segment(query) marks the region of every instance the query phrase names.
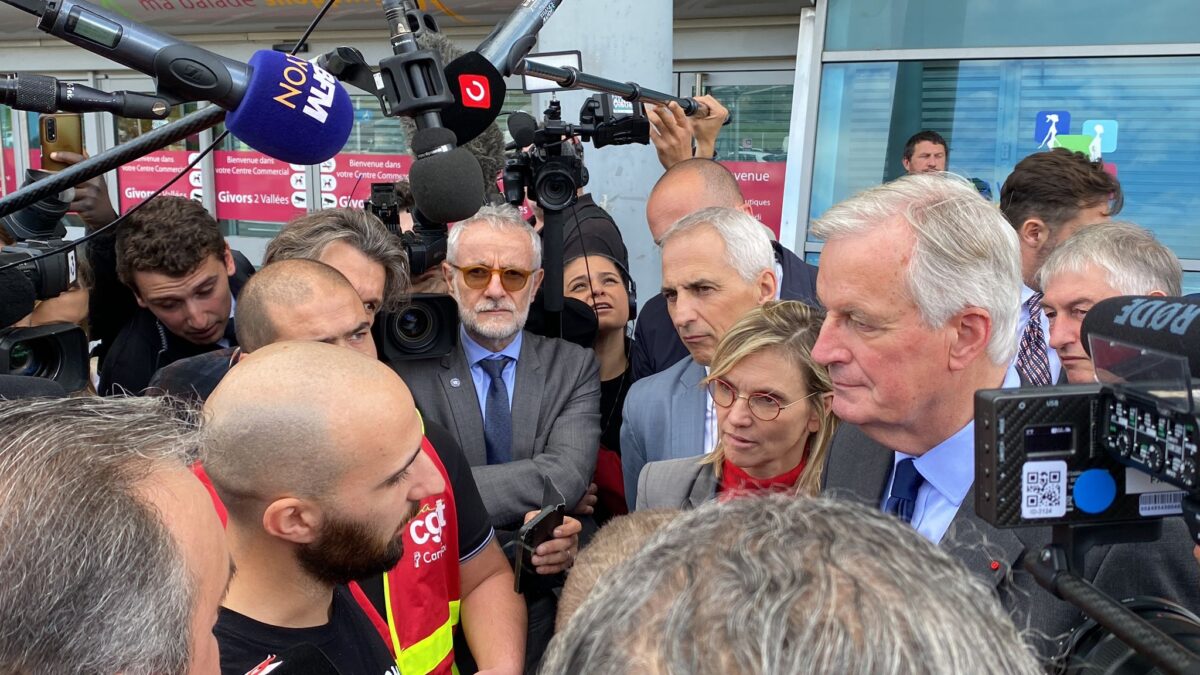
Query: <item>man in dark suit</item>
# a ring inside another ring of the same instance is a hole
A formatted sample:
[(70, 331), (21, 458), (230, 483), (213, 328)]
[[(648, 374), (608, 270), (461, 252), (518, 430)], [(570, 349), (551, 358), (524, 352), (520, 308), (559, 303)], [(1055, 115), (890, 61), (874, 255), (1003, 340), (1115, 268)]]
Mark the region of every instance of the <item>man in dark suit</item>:
[[(710, 159), (694, 158), (674, 164), (657, 182), (647, 202), (647, 219), (654, 241), (660, 244), (663, 236), (674, 222), (704, 208), (717, 207), (731, 208), (750, 214), (750, 207), (745, 202), (735, 177), (724, 166)], [(664, 297), (661, 293), (649, 299), (639, 311), (631, 354), (632, 375), (635, 380), (660, 372), (679, 362), (689, 353), (672, 324)], [(818, 268), (806, 263), (791, 251), (772, 240), (777, 288), (776, 299), (794, 299), (816, 304), (815, 284)]]
[[(943, 174), (921, 174), (879, 186), (832, 208), (813, 226), (813, 234), (825, 239), (818, 293), (828, 313), (812, 357), (829, 367), (834, 392), (833, 411), (846, 423), (831, 445), (825, 489), (833, 497), (860, 501), (895, 514), (991, 584), (1018, 626), (1045, 657), (1058, 651), (1051, 640), (1081, 622), (1081, 612), (1041, 589), (1021, 567), (1022, 559), (1050, 542), (1050, 527), (998, 530), (974, 514), (974, 395), (977, 390), (1018, 384), (1006, 371), (1016, 347), (1021, 268), (1016, 235), (999, 213), (966, 182)], [(1200, 581), (1183, 524), (1173, 519), (1164, 523), (1164, 538), (1151, 555), (1128, 544), (1093, 547), (1080, 573), (1115, 598), (1149, 594), (1173, 599), (1194, 610), (1200, 607)]]
[[(598, 363), (592, 351), (559, 339), (546, 339), (523, 330), (532, 300), (543, 277), (540, 239), (514, 208), (489, 206), (451, 230), (442, 274), (460, 309), (459, 345), (447, 356), (391, 364), (411, 388), (422, 415), (448, 429), (464, 450), (483, 501), (502, 540), (519, 527), (530, 512), (542, 508), (543, 481), (549, 479), (571, 508), (583, 499), (594, 472), (600, 437), (600, 383)], [(526, 664), (535, 666), (553, 630), (554, 604), (552, 592), (526, 593), (530, 606)], [(561, 571), (572, 563), (580, 522), (570, 518), (555, 533), (555, 538), (539, 547), (533, 561), (541, 574)]]
[(1105, 171), (1102, 161), (1092, 162), (1087, 156), (1061, 148), (1032, 154), (1018, 163), (1001, 188), (1000, 205), (1002, 212), (1018, 235), (1022, 278), (1019, 325), (1020, 347), (1010, 370), (1024, 386), (1043, 386), (1063, 381), (1058, 354), (1049, 345), (1049, 323), (1040, 306), (1044, 291), (1038, 281), (1038, 270), (1056, 248), (1081, 228), (1108, 221), (1121, 209), (1123, 202), (1121, 187), (1116, 177)]
[(160, 196), (145, 204), (118, 229), (115, 239), (115, 272), (120, 281), (130, 289), (139, 308), (116, 335), (100, 367), (99, 394), (141, 393), (158, 370), (180, 359), (236, 345), (233, 317), (236, 296), (254, 271), (248, 260), (228, 247), (214, 218), (197, 202), (182, 197)]

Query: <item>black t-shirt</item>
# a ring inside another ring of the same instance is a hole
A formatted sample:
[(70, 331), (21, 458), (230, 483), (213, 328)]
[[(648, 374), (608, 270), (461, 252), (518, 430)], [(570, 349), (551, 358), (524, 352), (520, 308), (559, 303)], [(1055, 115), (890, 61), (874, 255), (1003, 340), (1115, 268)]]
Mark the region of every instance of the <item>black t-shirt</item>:
[(341, 673), (359, 675), (395, 675), (396, 665), (382, 639), (346, 587), (338, 585), (334, 592), (329, 624), (308, 628), (283, 628), (265, 624), (228, 609), (221, 608), (214, 632), (218, 641), (222, 675), (244, 675), (269, 658), (301, 644), (310, 644), (318, 648)]
[(626, 370), (618, 377), (605, 381), (601, 381), (601, 401), (600, 406), (602, 430), (600, 441), (602, 446), (620, 455), (620, 431), (623, 419), (623, 407), (626, 396), (633, 382), (631, 365), (627, 365)]

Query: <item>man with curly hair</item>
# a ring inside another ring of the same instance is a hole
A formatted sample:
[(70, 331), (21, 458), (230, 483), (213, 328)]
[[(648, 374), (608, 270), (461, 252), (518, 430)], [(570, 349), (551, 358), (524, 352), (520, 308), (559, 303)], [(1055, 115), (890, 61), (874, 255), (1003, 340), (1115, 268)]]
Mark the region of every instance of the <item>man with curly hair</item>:
[(158, 197), (143, 206), (119, 228), (116, 238), (116, 270), (119, 280), (132, 291), (139, 309), (117, 334), (102, 363), (99, 392), (103, 395), (142, 392), (159, 369), (177, 360), (237, 344), (232, 321), (235, 297), (254, 270), (245, 258), (232, 252), (222, 236), (217, 222), (198, 202), (179, 197)]

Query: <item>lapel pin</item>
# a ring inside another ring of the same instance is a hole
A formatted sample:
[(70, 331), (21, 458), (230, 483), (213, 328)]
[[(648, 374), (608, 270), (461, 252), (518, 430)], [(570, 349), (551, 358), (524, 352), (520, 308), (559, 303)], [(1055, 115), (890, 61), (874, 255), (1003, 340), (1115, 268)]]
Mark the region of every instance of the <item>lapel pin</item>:
[(1000, 569), (1001, 565), (999, 561), (994, 560), (990, 562), (990, 567), (992, 571), (997, 571)]
[(451, 378), (450, 383), (451, 387), (456, 388), (460, 387), (461, 386), (461, 382), (459, 378)]

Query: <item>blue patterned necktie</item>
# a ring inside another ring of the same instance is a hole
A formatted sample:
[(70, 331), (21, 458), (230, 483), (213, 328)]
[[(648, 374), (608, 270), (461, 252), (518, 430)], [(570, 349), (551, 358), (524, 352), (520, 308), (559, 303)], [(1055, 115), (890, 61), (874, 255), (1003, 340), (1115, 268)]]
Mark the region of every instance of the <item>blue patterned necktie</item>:
[(1051, 384), (1051, 377), (1045, 336), (1041, 324), (1042, 312), (1040, 302), (1043, 296), (1042, 292), (1037, 292), (1024, 304), (1029, 313), (1029, 319), (1020, 341), (1016, 365), (1018, 373), (1024, 381), (1034, 386), (1047, 386)]
[(512, 420), (508, 394), (502, 375), (505, 367), (512, 358), (505, 356), (493, 359), (489, 358), (478, 362), (480, 366), (491, 378), (485, 401), (484, 426), (487, 461), (489, 465), (503, 464), (511, 461), (512, 429)]
[(924, 480), (920, 473), (915, 466), (915, 460), (907, 457), (896, 464), (890, 494), (885, 506), (886, 512), (897, 516), (906, 522), (911, 522), (919, 489)]

